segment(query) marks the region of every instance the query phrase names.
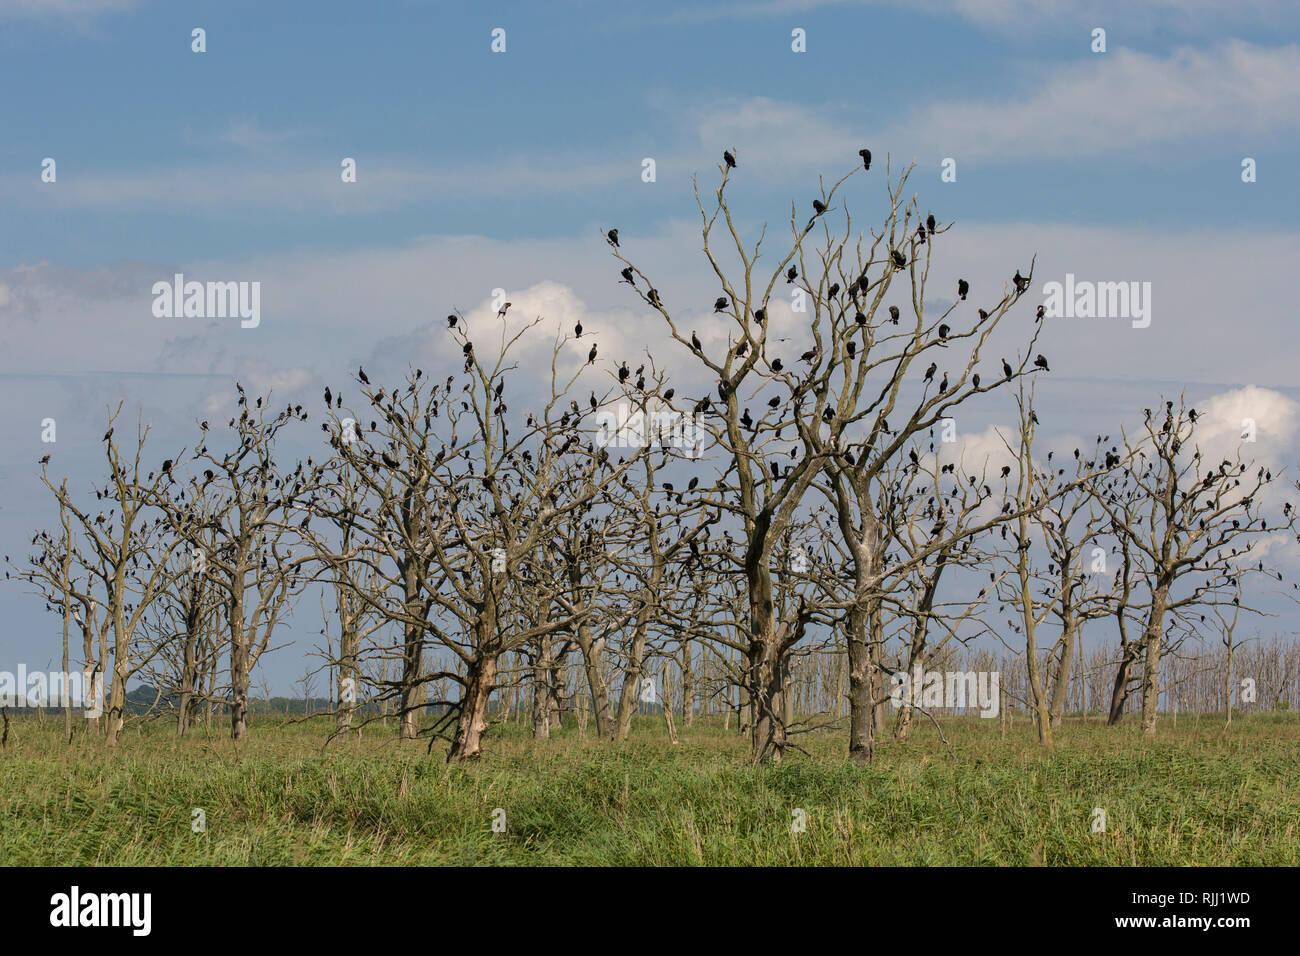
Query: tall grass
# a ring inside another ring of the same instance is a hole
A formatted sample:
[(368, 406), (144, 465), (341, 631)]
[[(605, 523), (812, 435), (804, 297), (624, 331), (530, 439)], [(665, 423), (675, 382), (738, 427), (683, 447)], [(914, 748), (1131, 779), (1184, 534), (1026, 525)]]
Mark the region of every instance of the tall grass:
[[(1300, 860), (1300, 718), (1286, 713), (1238, 717), (1229, 733), (1212, 717), (1162, 722), (1159, 739), (1147, 744), (1133, 727), (1105, 728), (1099, 721), (1067, 720), (1054, 754), (1040, 751), (1026, 722), (1017, 723), (1002, 740), (995, 722), (959, 718), (942, 722), (954, 758), (931, 727), (918, 727), (908, 742), (886, 741), (870, 768), (847, 761), (842, 732), (798, 738), (807, 753), (792, 753), (780, 766), (752, 767), (745, 740), (701, 719), (674, 748), (663, 737), (661, 721), (646, 718), (624, 746), (583, 738), (571, 727), (537, 745), (516, 726), (497, 728), (486, 756), (470, 766), (446, 766), (441, 746), (401, 745), (373, 724), (362, 739), (323, 746), (328, 723), (258, 721), (238, 747), (214, 731), (175, 740), (161, 723), (129, 730), (115, 753), (96, 738), (80, 736), (69, 746), (60, 741), (61, 720), (15, 719), (8, 748), (0, 753), (0, 863), (126, 865), (522, 864), (707, 865), (1296, 865)], [(1105, 833), (1093, 832), (1094, 808), (1105, 811)], [(193, 810), (206, 815), (206, 832), (192, 832)], [(492, 830), (496, 808), (504, 810), (505, 832)]]

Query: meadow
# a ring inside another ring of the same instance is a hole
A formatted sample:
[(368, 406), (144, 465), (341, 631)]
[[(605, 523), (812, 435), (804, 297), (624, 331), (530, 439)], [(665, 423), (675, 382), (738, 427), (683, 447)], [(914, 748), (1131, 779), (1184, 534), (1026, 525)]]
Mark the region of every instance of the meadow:
[[(398, 744), (391, 730), (372, 723), (361, 738), (325, 745), (327, 719), (254, 718), (249, 738), (235, 745), (218, 726), (177, 739), (163, 722), (129, 725), (116, 752), (81, 731), (70, 745), (61, 741), (62, 716), (14, 718), (7, 746), (0, 755), (0, 865), (695, 865), (1296, 866), (1300, 856), (1300, 714), (1264, 713), (1235, 717), (1229, 730), (1213, 715), (1162, 717), (1159, 738), (1145, 742), (1136, 723), (1109, 729), (1098, 719), (1066, 718), (1054, 753), (1043, 752), (1023, 715), (1003, 733), (975, 717), (941, 721), (951, 753), (932, 726), (918, 726), (908, 741), (885, 740), (870, 767), (848, 761), (843, 732), (824, 731), (797, 738), (802, 749), (775, 766), (751, 766), (747, 739), (702, 717), (671, 746), (659, 718), (642, 717), (628, 742), (613, 746), (567, 725), (547, 742), (535, 742), (521, 724), (495, 726), (481, 759), (462, 765), (446, 765), (444, 744)], [(1094, 832), (1098, 808), (1105, 813), (1105, 832)], [(206, 827), (195, 833), (196, 809)]]

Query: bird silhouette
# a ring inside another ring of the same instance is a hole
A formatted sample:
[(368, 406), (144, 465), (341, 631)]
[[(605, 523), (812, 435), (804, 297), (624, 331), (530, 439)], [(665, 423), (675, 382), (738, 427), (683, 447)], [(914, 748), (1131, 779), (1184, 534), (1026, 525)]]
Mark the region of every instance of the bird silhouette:
[(932, 381), (937, 369), (937, 363), (931, 362), (924, 375), (924, 381), (928, 383), (928, 382)]
[(899, 323), (900, 315), (900, 309), (896, 306), (889, 306), (889, 313), (891, 318), (891, 322), (896, 325)]
[(1041, 368), (1046, 371), (1050, 371), (1047, 359), (1040, 352), (1037, 356), (1034, 362), (1034, 366)]
[(798, 276), (797, 268), (793, 265), (789, 267), (786, 273), (786, 283), (791, 285)]
[(736, 160), (733, 154), (729, 151), (724, 151), (723, 157), (727, 168), (736, 168)]
[(936, 221), (933, 214), (928, 214), (926, 221), (926, 227), (930, 235), (933, 235), (936, 229)]
[(945, 324), (941, 324), (938, 329), (938, 337), (941, 341), (946, 339), (950, 330), (949, 326)]
[(701, 351), (701, 344), (694, 330), (692, 329), (691, 344), (692, 349), (697, 353)]
[(597, 347), (594, 343), (589, 352), (588, 357), (588, 364), (593, 364), (597, 356)]
[(583, 327), (580, 320), (575, 323), (575, 337), (580, 338), (583, 332)]
[(893, 263), (897, 269), (903, 269), (906, 265), (906, 259), (900, 250), (895, 249), (892, 252)]
[(499, 318), (504, 318), (508, 310), (513, 304), (510, 302), (505, 302), (499, 310), (497, 314)]
[(369, 384), (369, 379), (364, 371), (363, 367), (359, 367), (358, 376), (359, 380), (364, 384)]
[(448, 328), (453, 328), (457, 325), (458, 318), (455, 314), (451, 314), (447, 316)]
[(617, 248), (619, 247), (619, 240), (618, 229), (614, 228), (609, 230), (606, 235), (607, 241), (612, 247)]
[(324, 389), (324, 399), (328, 409), (332, 402), (332, 395), (331, 390), (327, 385)]
[(761, 307), (754, 312), (755, 320), (760, 324), (766, 321), (766, 309)]
[(958, 292), (960, 300), (965, 300), (969, 291), (969, 283), (964, 279), (958, 279)]
[(865, 170), (869, 170), (871, 163), (871, 150), (864, 148), (859, 150), (858, 154), (862, 158)]
[(721, 312), (727, 308), (729, 304), (727, 297), (719, 297), (715, 300), (713, 312), (716, 313)]
[(1009, 380), (1012, 376), (1012, 368), (1004, 358), (1002, 361), (1002, 367), (1005, 378)]
[(631, 267), (625, 267), (620, 273), (624, 281), (631, 285), (635, 285), (633, 271)]

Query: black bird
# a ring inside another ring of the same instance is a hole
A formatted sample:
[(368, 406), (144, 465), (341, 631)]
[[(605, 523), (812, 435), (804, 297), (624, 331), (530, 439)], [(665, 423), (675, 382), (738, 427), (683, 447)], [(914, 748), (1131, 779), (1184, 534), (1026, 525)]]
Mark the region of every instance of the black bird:
[(950, 330), (949, 326), (945, 324), (941, 324), (938, 329), (938, 336), (941, 341), (946, 339)]
[(504, 318), (508, 310), (513, 304), (510, 302), (505, 302), (498, 312), (498, 317)]
[(594, 410), (598, 408), (599, 403), (592, 390), (589, 400), (590, 407)]
[(863, 312), (857, 311), (855, 314), (854, 319), (855, 323), (860, 326), (866, 326), (867, 318)]
[(1041, 321), (1045, 316), (1045, 306), (1039, 305), (1037, 308), (1036, 312), (1035, 321)]
[(889, 311), (892, 323), (896, 325), (899, 323), (900, 311), (897, 306), (890, 306)]
[(768, 401), (768, 406), (774, 409), (779, 406), (781, 401), (780, 397), (775, 397), (775, 396)]
[(939, 386), (939, 393), (944, 394), (948, 391), (948, 377), (946, 371), (943, 377)]
[(714, 309), (715, 313), (723, 311), (728, 307), (729, 303), (728, 299), (725, 297), (719, 297), (715, 300)]
[(106, 432), (103, 437), (102, 441), (107, 442), (111, 439), (114, 431), (114, 427), (110, 427)]
[(463, 354), (468, 358), (472, 353), (473, 348), (472, 343), (467, 341), (463, 347)]
[(980, 377), (978, 373), (974, 373), (972, 377), (972, 382), (974, 387), (978, 389), (980, 382)]
[(869, 170), (871, 162), (871, 150), (864, 148), (859, 150), (859, 155), (862, 159), (864, 164), (864, 169)]
[(607, 234), (607, 242), (613, 247), (618, 248), (619, 244), (618, 229), (616, 228), (608, 231)]
[(801, 354), (801, 360), (810, 363), (816, 358), (816, 350), (809, 350)]
[(892, 250), (892, 257), (894, 264), (897, 269), (903, 269), (906, 265), (906, 260), (900, 250)]
[(928, 214), (926, 221), (926, 227), (930, 235), (933, 235), (936, 229), (936, 221), (933, 214)]
[(691, 339), (691, 345), (693, 350), (697, 353), (701, 351), (701, 344), (694, 330), (693, 329)]
[(660, 300), (656, 289), (650, 288), (647, 293), (647, 299), (652, 305), (659, 306), (660, 304)]
[(832, 283), (828, 290), (828, 298), (833, 298), (838, 295), (840, 288), (839, 283)]
[(1012, 376), (1012, 368), (1004, 358), (1002, 361), (1002, 367), (1005, 378), (1009, 380)]
[(1037, 355), (1034, 364), (1035, 366), (1041, 368), (1046, 371), (1050, 371), (1047, 359), (1041, 353)]
[(620, 273), (624, 281), (631, 285), (635, 285), (633, 272), (631, 267), (625, 267)]
[(937, 370), (937, 363), (931, 362), (924, 375), (924, 382), (931, 382)]
[(958, 284), (958, 290), (960, 300), (965, 300), (969, 291), (969, 283), (964, 279), (959, 279)]
[(761, 307), (753, 313), (757, 322), (761, 324), (766, 321), (766, 309)]
[(675, 388), (669, 388), (664, 392), (663, 397), (664, 402), (671, 401), (675, 393)]
[(50, 454), (45, 454), (40, 460), (40, 464), (44, 465), (49, 463), (51, 457)]
[(594, 343), (588, 355), (588, 364), (594, 364), (597, 354), (597, 347)]
[(621, 366), (618, 372), (618, 379), (621, 385), (626, 381), (630, 374), (626, 361), (624, 361)]
[(822, 415), (823, 421), (829, 424), (834, 420), (834, 410), (828, 406), (824, 411)]
[(848, 340), (846, 343), (846, 347), (847, 353), (850, 359), (854, 358), (856, 353), (856, 342), (852, 340)]
[(797, 268), (793, 265), (787, 270), (786, 277), (787, 284), (792, 284), (798, 275)]
[(331, 390), (327, 385), (324, 390), (324, 399), (328, 408), (332, 402), (332, 395)]
[(988, 316), (988, 312), (986, 310), (980, 309), (978, 311), (979, 316), (979, 320), (981, 323), (987, 320)]
[(1001, 470), (1001, 475), (1005, 478), (1009, 476), (1011, 470), (1010, 466), (1003, 466)]
[(738, 357), (743, 357), (747, 352), (749, 343), (742, 341), (734, 354)]
[(1028, 288), (1029, 280), (1021, 275), (1018, 269), (1013, 278), (1014, 285), (1018, 292), (1023, 292)]
[(386, 467), (392, 469), (396, 469), (398, 466), (398, 462), (386, 450), (381, 453), (381, 458)]
[(583, 331), (583, 327), (579, 319), (575, 325), (575, 337), (580, 338)]
[(778, 372), (782, 371), (783, 365), (781, 358), (777, 358), (773, 359), (770, 365), (773, 371)]
[(453, 328), (457, 325), (458, 318), (455, 314), (451, 314), (447, 316), (448, 328)]
[(743, 427), (747, 429), (752, 429), (753, 425), (753, 421), (748, 408), (745, 408), (740, 420)]
[(729, 151), (724, 151), (724, 162), (728, 168), (736, 168), (736, 160), (733, 154)]
[(364, 384), (369, 384), (369, 380), (362, 367), (359, 367), (358, 377), (360, 381)]

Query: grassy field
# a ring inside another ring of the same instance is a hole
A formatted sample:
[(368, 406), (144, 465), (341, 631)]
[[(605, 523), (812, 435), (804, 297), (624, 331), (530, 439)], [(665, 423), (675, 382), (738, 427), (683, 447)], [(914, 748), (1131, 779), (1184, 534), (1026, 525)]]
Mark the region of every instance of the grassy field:
[[(375, 723), (362, 740), (322, 747), (328, 724), (259, 720), (238, 748), (215, 731), (176, 740), (162, 723), (130, 728), (113, 754), (97, 738), (60, 742), (61, 717), (14, 719), (8, 747), (0, 753), (0, 865), (642, 864), (659, 865), (1298, 865), (1300, 857), (1300, 715), (1266, 714), (1239, 718), (1225, 735), (1220, 718), (1162, 718), (1159, 739), (1144, 744), (1134, 724), (1109, 730), (1096, 721), (1067, 721), (1054, 754), (1040, 752), (1023, 717), (1001, 739), (996, 723), (974, 719), (943, 722), (955, 759), (929, 726), (904, 743), (886, 741), (871, 768), (848, 762), (842, 732), (801, 737), (808, 754), (794, 753), (777, 767), (750, 767), (743, 738), (700, 723), (670, 747), (660, 720), (646, 718), (627, 745), (613, 746), (566, 730), (539, 746), (518, 726), (495, 727), (484, 759), (471, 766), (446, 766), (441, 744), (428, 756), (424, 744), (401, 747)], [(1093, 808), (1106, 811), (1106, 833), (1092, 833)], [(206, 814), (206, 833), (192, 832), (192, 811)], [(505, 832), (492, 831), (495, 809), (504, 809)], [(802, 809), (805, 832), (791, 830)]]

